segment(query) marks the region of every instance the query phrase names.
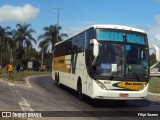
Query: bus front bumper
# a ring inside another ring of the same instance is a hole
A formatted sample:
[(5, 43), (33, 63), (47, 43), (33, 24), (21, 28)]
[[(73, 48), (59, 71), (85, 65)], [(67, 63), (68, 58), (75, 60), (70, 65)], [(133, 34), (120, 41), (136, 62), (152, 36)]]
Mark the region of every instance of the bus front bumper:
[(106, 99), (121, 100), (133, 100), (146, 99), (146, 98), (148, 94), (148, 90), (149, 84), (146, 85), (142, 90), (136, 91), (130, 91), (114, 90), (105, 90), (101, 88), (95, 83), (95, 85), (93, 85), (92, 95), (91, 98), (94, 99)]

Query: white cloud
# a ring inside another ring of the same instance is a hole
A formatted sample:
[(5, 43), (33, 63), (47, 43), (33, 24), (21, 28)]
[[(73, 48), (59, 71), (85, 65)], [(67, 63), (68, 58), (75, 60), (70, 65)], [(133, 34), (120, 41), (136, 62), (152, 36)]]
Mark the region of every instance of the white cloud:
[(155, 36), (155, 39), (158, 41), (160, 41), (160, 34), (159, 34)]
[(160, 15), (156, 15), (154, 19), (154, 23), (153, 24), (149, 26), (139, 25), (139, 29), (140, 28), (146, 31), (146, 32), (148, 36), (149, 44), (152, 45), (156, 45), (160, 47)]
[(73, 27), (69, 26), (71, 27), (64, 27), (62, 31), (64, 33), (68, 34), (68, 36), (72, 36), (72, 35), (77, 33), (78, 32), (79, 32), (85, 28), (84, 26), (71, 26)]
[(0, 7), (0, 23), (3, 23), (9, 21), (13, 21), (11, 20), (17, 21), (24, 22), (35, 18), (40, 11), (39, 8), (36, 8), (30, 5), (31, 4), (27, 4), (23, 6), (22, 7), (18, 6), (5, 5)]
[(71, 36), (83, 30), (87, 27), (91, 26), (91, 25), (99, 23), (96, 21), (73, 21), (75, 22), (71, 21), (67, 21), (60, 23), (63, 24), (61, 25), (66, 27), (63, 27), (63, 30), (63, 31), (61, 32), (66, 33), (70, 36)]
[(160, 15), (156, 15), (155, 18), (155, 23), (160, 26)]

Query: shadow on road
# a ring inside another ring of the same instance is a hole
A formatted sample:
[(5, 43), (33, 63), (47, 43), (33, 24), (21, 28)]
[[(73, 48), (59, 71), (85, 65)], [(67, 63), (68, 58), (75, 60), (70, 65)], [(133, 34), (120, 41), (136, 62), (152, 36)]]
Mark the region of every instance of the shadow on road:
[(126, 101), (118, 100), (94, 100), (91, 99), (87, 100), (87, 103), (96, 108), (123, 108), (128, 107), (126, 108), (131, 107), (143, 107), (151, 105), (151, 102), (147, 100), (130, 100)]
[[(84, 102), (88, 103), (89, 105), (95, 108), (110, 108), (125, 107), (123, 108), (128, 107), (143, 107), (151, 105), (151, 101), (147, 100), (130, 100), (126, 101), (120, 100), (106, 100), (92, 99), (86, 96)], [(79, 101), (77, 95), (76, 91), (73, 90), (63, 85), (62, 85), (59, 87), (68, 93), (74, 96), (75, 97), (77, 97), (77, 101)]]

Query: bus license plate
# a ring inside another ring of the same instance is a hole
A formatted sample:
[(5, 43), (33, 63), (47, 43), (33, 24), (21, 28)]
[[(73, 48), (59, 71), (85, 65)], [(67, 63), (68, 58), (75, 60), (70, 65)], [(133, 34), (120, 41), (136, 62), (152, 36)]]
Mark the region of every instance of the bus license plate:
[(128, 97), (128, 93), (120, 93), (119, 96), (122, 97)]

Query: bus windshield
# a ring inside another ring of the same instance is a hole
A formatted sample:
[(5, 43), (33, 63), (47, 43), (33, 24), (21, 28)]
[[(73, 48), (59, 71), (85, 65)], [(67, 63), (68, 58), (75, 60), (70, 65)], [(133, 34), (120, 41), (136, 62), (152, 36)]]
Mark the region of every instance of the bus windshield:
[(142, 46), (141, 47), (137, 46), (130, 45), (126, 45), (126, 76), (128, 77), (132, 77), (130, 78), (136, 77), (137, 79), (141, 78), (145, 78), (148, 77), (148, 55), (147, 53), (148, 49), (146, 47)]
[(101, 43), (99, 49), (99, 55), (97, 59), (96, 68), (96, 72), (97, 76), (105, 77), (107, 76), (111, 78), (117, 77), (136, 78), (138, 81), (140, 78), (144, 78), (143, 79), (148, 77), (148, 62), (147, 51), (146, 47), (142, 46), (130, 45), (125, 45), (114, 43), (106, 42), (108, 43)]
[(146, 43), (145, 37), (146, 39), (145, 34), (140, 33), (136, 32), (124, 31), (120, 30), (104, 29), (98, 29), (97, 32), (97, 40), (104, 41), (112, 41), (123, 42), (127, 42), (141, 44), (146, 44), (145, 41)]
[(124, 69), (123, 71), (124, 63), (124, 48), (123, 46), (119, 44), (107, 43), (102, 43), (101, 45), (100, 43), (99, 51), (99, 55), (97, 59), (96, 67), (97, 75), (100, 76), (112, 76), (113, 73), (116, 73), (117, 77), (122, 77), (124, 74)]

